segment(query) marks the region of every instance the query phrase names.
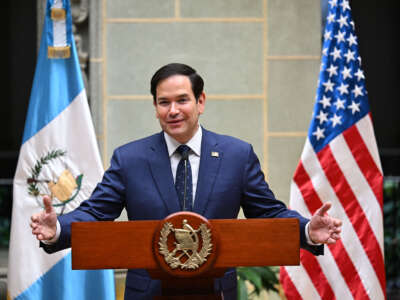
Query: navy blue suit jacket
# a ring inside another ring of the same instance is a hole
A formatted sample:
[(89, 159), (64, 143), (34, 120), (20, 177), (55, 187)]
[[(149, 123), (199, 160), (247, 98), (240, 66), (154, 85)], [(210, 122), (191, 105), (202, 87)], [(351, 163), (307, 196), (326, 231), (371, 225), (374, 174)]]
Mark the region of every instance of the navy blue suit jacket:
[[(181, 211), (174, 184), (166, 143), (162, 132), (127, 144), (116, 149), (112, 157), (110, 168), (106, 171), (102, 180), (97, 186), (89, 200), (85, 201), (74, 211), (59, 218), (62, 233), (56, 245), (44, 246), (46, 252), (52, 252), (70, 247), (70, 223), (77, 221), (113, 220), (119, 216), (123, 208), (126, 208), (129, 220), (143, 220), (162, 219), (173, 212)], [(193, 211), (209, 219), (227, 219), (236, 218), (241, 206), (247, 218), (298, 218), (300, 222), (300, 237), (301, 247), (306, 249), (317, 255), (323, 253), (323, 246), (314, 247), (307, 244), (305, 234), (305, 226), (309, 220), (299, 215), (296, 211), (288, 210), (284, 203), (275, 199), (265, 180), (258, 160), (251, 145), (236, 138), (217, 134), (203, 129), (200, 164), (197, 187)], [(151, 299), (151, 295), (160, 294), (160, 283), (149, 278), (145, 270), (129, 270), (126, 282), (125, 299)], [(234, 299), (236, 292), (236, 274), (234, 270), (227, 273), (223, 279), (216, 281), (216, 289), (224, 291), (225, 299)], [(218, 152), (218, 157), (212, 156), (210, 152)]]

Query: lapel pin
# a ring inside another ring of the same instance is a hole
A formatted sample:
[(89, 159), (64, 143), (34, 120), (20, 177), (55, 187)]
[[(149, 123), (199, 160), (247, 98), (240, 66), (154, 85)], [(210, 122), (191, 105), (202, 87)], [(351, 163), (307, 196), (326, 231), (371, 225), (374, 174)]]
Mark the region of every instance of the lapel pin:
[(212, 151), (211, 154), (212, 157), (219, 157), (219, 153), (214, 151)]

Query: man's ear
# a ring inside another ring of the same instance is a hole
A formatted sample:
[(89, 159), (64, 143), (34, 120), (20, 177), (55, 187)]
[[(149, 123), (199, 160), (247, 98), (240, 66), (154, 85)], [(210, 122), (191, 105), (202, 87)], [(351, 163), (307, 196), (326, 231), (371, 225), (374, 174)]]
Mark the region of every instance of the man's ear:
[(155, 100), (153, 100), (153, 104), (155, 111), (155, 115), (158, 120), (159, 118), (159, 116), (157, 108), (157, 104)]
[(203, 113), (205, 108), (206, 96), (204, 92), (202, 92), (199, 97), (198, 100), (197, 104), (198, 106), (199, 114), (202, 114)]

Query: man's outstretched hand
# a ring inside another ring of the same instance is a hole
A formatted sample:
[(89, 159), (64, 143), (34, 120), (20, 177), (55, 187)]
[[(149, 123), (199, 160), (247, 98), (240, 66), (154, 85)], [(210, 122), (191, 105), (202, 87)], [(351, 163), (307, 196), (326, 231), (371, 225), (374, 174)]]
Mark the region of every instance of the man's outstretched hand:
[(47, 240), (51, 240), (56, 235), (57, 225), (57, 216), (55, 211), (51, 203), (51, 198), (48, 196), (44, 196), (43, 199), (44, 207), (45, 209), (40, 212), (35, 214), (31, 216), (31, 224), (32, 232), (36, 237), (39, 241)]
[(310, 221), (308, 229), (310, 238), (313, 243), (318, 244), (332, 244), (336, 242), (340, 237), (342, 222), (341, 220), (331, 217), (326, 213), (331, 207), (332, 203), (328, 202), (322, 205), (315, 213), (312, 217)]

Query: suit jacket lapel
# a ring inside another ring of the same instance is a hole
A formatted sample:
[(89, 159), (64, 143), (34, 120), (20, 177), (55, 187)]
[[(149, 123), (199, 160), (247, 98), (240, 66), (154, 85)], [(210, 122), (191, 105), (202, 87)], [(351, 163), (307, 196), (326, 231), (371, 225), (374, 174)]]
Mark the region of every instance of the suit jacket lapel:
[(208, 131), (203, 128), (203, 133), (201, 151), (200, 163), (198, 179), (194, 204), (193, 211), (203, 215), (207, 206), (211, 192), (212, 192), (214, 185), (219, 169), (221, 161), (223, 157), (222, 152), (218, 149), (218, 145), (217, 141), (215, 137), (212, 133)]
[(164, 202), (170, 214), (171, 213), (176, 212), (180, 210), (180, 206), (174, 183), (171, 169), (170, 160), (167, 148), (164, 137), (162, 132), (155, 136), (156, 138), (154, 144), (150, 146), (150, 154), (149, 162), (152, 174), (160, 195)]

